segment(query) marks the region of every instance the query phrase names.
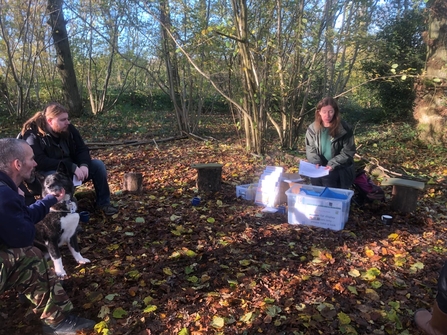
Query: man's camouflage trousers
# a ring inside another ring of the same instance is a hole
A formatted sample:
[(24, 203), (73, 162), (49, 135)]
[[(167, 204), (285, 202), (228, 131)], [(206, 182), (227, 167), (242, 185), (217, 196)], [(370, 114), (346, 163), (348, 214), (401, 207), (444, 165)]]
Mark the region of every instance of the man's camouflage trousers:
[(1, 264), (0, 273), (0, 293), (13, 288), (18, 292), (25, 295), (34, 305), (34, 313), (40, 316), (41, 321), (47, 324), (57, 324), (65, 318), (65, 314), (70, 311), (73, 307), (65, 291), (59, 281), (55, 273), (48, 265), (41, 251), (35, 247), (31, 246), (24, 248), (0, 248), (0, 260)]

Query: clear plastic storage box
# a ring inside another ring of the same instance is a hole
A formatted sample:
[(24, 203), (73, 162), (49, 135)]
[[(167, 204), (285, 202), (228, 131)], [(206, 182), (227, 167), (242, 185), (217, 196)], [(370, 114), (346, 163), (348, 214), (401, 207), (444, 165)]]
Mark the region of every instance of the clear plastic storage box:
[(255, 199), (258, 184), (244, 184), (246, 185), (242, 185), (236, 186), (236, 194), (237, 198), (241, 197), (243, 199), (251, 201), (254, 201)]
[(354, 193), (352, 190), (305, 185), (297, 184), (286, 191), (288, 206), (288, 224), (299, 224), (308, 225), (335, 230), (342, 230), (349, 217), (350, 205), (351, 199)]

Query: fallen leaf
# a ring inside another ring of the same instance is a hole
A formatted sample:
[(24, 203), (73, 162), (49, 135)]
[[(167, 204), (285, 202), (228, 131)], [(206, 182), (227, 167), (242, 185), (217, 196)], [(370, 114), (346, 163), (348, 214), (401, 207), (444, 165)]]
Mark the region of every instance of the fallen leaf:
[(118, 307), (113, 311), (113, 312), (112, 316), (117, 319), (123, 318), (124, 316), (128, 315), (128, 312), (123, 309), (124, 308)]

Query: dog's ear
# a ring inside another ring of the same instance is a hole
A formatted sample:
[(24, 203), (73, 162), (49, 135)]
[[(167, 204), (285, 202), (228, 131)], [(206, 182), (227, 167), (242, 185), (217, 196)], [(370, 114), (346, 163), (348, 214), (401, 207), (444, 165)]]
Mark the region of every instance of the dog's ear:
[(69, 163), (70, 165), (72, 164), (64, 161), (60, 161), (57, 168), (56, 172), (63, 174), (70, 177), (72, 174), (73, 173), (69, 170), (68, 165)]
[(45, 177), (45, 175), (41, 174), (42, 173), (36, 171), (35, 174), (35, 178), (40, 182), (38, 183), (43, 184)]

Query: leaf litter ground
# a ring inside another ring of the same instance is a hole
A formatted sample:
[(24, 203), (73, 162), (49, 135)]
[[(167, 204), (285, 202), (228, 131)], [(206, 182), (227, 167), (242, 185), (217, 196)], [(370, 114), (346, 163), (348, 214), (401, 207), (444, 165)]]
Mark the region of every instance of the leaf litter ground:
[[(94, 197), (90, 183), (78, 189), (79, 209), (92, 211), (90, 222), (83, 225), (84, 232), (79, 236), (83, 255), (93, 262), (78, 267), (64, 247), (64, 262), (70, 277), (63, 283), (76, 308), (75, 313), (98, 321), (95, 334), (408, 334), (419, 334), (412, 320), (417, 308), (429, 308), (436, 292), (436, 278), (445, 258), (446, 204), (444, 189), (439, 185), (431, 185), (421, 194), (417, 209), (410, 214), (401, 215), (390, 210), (391, 189), (385, 188), (388, 200), (359, 207), (352, 205), (349, 219), (343, 232), (287, 224), (287, 215), (265, 213), (251, 202), (236, 198), (235, 187), (258, 179), (266, 165), (281, 165), (296, 173), (295, 163), (286, 164), (277, 158), (258, 159), (232, 143), (181, 140), (157, 145), (117, 147), (93, 151), (91, 155), (106, 161), (114, 204), (120, 207), (120, 213), (110, 218), (94, 211)], [(40, 334), (41, 326), (29, 305), (21, 305), (14, 290), (1, 295), (0, 334)], [(191, 200), (196, 194), (196, 172), (190, 164), (216, 162), (224, 164), (222, 191), (212, 196), (202, 195), (200, 206), (191, 206)], [(144, 181), (144, 191), (142, 195), (127, 194), (120, 189), (125, 172), (142, 172)], [(392, 227), (380, 224), (380, 214), (394, 215)]]

